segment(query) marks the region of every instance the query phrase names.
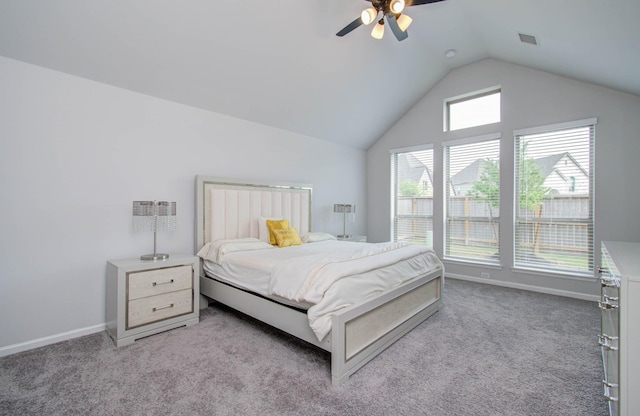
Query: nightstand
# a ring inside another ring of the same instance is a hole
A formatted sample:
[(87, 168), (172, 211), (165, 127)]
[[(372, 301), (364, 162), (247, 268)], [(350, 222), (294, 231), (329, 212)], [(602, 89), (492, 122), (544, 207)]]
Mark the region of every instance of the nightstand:
[(107, 330), (117, 347), (127, 345), (141, 338), (181, 326), (189, 326), (199, 322), (199, 281), (198, 276), (199, 260), (195, 255), (171, 254), (168, 259), (155, 261), (145, 261), (138, 258), (107, 261), (107, 294), (106, 305)]
[(337, 239), (340, 241), (362, 242), (367, 242), (367, 236), (357, 235), (352, 235), (346, 238), (342, 238), (338, 237)]

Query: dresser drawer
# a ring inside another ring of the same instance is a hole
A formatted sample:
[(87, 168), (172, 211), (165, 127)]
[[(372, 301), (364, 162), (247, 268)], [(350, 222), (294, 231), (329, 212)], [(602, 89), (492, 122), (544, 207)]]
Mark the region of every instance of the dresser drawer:
[(127, 322), (127, 329), (133, 328), (141, 325), (166, 319), (188, 313), (193, 312), (193, 295), (191, 289), (187, 289), (133, 300), (128, 303)]
[(128, 289), (128, 299), (133, 300), (162, 294), (192, 288), (192, 280), (193, 272), (191, 266), (185, 265), (184, 266), (172, 267), (146, 271), (132, 272), (128, 274), (127, 291)]

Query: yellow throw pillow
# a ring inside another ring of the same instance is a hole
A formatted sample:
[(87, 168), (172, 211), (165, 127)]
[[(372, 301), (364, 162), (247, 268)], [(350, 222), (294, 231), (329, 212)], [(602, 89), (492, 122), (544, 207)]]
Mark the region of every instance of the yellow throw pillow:
[(288, 229), (275, 229), (274, 233), (278, 247), (286, 247), (290, 246), (301, 245), (302, 242), (295, 228), (290, 228)]
[(274, 230), (283, 229), (288, 229), (290, 228), (288, 220), (266, 220), (267, 227), (269, 231), (269, 243), (273, 245), (277, 244), (274, 233)]

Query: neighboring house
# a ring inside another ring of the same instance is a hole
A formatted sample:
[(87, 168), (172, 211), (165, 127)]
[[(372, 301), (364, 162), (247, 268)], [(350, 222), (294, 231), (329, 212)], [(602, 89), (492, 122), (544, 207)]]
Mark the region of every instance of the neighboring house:
[(452, 195), (455, 196), (464, 196), (470, 191), (474, 183), (479, 180), (487, 162), (485, 159), (477, 159), (469, 165), (464, 168), (459, 172), (450, 178)]
[(421, 161), (411, 153), (403, 153), (398, 156), (397, 177), (403, 180), (409, 180), (420, 183), (425, 191), (424, 197), (433, 197), (433, 174), (427, 165), (427, 164)]
[[(550, 194), (554, 196), (587, 194), (589, 188), (588, 184), (589, 178), (588, 172), (572, 157), (570, 153), (566, 152), (535, 159), (535, 163), (540, 169), (541, 174), (546, 178), (543, 186), (550, 189)], [(452, 195), (457, 196), (465, 196), (473, 186), (474, 182), (479, 180), (486, 164), (486, 159), (477, 159), (459, 172), (451, 177), (451, 187)]]
[(588, 194), (589, 185), (589, 175), (576, 160), (572, 157), (570, 153), (566, 152), (541, 158), (535, 160), (536, 165), (540, 168), (542, 175), (546, 178), (543, 186), (550, 189), (550, 194), (556, 196), (567, 195)]

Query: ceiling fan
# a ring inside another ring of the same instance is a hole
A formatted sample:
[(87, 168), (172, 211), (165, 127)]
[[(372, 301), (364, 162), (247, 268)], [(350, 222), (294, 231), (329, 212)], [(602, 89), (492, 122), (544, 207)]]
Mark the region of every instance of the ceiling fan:
[(408, 37), (407, 29), (413, 20), (410, 17), (402, 13), (405, 7), (420, 5), (439, 2), (445, 0), (406, 0), (369, 0), (365, 0), (370, 2), (373, 6), (362, 11), (361, 16), (350, 23), (337, 33), (336, 35), (341, 37), (344, 36), (363, 24), (368, 25), (375, 21), (380, 13), (383, 13), (371, 32), (371, 36), (377, 39), (382, 39), (384, 32), (384, 19), (386, 18), (388, 24), (398, 41), (402, 41)]

